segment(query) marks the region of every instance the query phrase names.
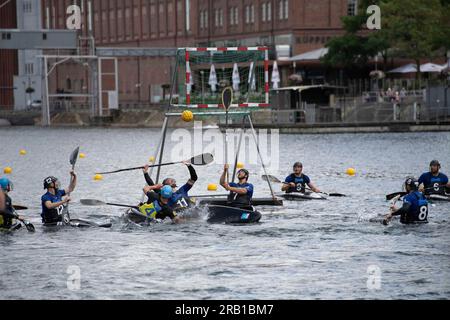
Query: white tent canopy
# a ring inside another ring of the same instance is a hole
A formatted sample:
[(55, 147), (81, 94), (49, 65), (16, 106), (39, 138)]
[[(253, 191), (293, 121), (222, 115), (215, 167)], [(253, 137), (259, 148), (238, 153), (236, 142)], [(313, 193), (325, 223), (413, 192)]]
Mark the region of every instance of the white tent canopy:
[(445, 68), (446, 67), (436, 64), (431, 63), (422, 64), (420, 68), (421, 72), (433, 72), (438, 73), (442, 72)]
[[(427, 64), (422, 64), (420, 67), (420, 72), (427, 73), (438, 73), (442, 72), (445, 68), (445, 65), (443, 66), (437, 64), (429, 63), (425, 63)], [(387, 73), (417, 73), (417, 68), (416, 64), (411, 63), (392, 70)]]
[(281, 61), (289, 61), (293, 62), (304, 61), (319, 60), (325, 56), (328, 52), (328, 48), (322, 48), (315, 50), (294, 56), (290, 58), (286, 58), (278, 59)]

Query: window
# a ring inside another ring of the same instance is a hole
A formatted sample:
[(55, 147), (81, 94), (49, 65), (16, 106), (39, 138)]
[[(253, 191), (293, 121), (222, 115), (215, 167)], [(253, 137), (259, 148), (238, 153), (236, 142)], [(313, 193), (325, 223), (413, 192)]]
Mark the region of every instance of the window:
[(237, 25), (238, 25), (238, 8), (236, 7), (231, 7), (230, 10), (230, 25), (234, 26)]
[(254, 5), (251, 5), (250, 8), (250, 22), (253, 23), (255, 22), (255, 16)]
[(267, 4), (265, 3), (262, 4), (262, 9), (261, 20), (264, 22), (268, 21), (267, 20), (266, 13), (267, 15)]
[(279, 19), (282, 20), (287, 20), (289, 16), (289, 1), (287, 0), (283, 0), (279, 1)]
[(268, 2), (267, 5), (267, 21), (271, 21), (272, 19), (272, 6), (271, 2)]
[(245, 7), (245, 23), (247, 24), (254, 23), (254, 5), (249, 5)]
[(33, 9), (32, 8), (32, 1), (28, 0), (24, 1), (23, 2), (23, 12), (26, 13), (32, 13)]
[(186, 31), (190, 31), (191, 30), (190, 23), (190, 0), (185, 0), (186, 12)]
[(200, 29), (207, 29), (208, 27), (208, 12), (207, 10), (203, 10), (201, 11), (200, 12)]
[(34, 64), (32, 63), (26, 63), (25, 66), (25, 74), (29, 75), (33, 75), (34, 73)]
[(248, 24), (250, 23), (250, 8), (249, 6), (245, 6), (245, 23)]
[(357, 14), (358, 5), (357, 0), (348, 0), (348, 8), (347, 10), (348, 16), (356, 16)]

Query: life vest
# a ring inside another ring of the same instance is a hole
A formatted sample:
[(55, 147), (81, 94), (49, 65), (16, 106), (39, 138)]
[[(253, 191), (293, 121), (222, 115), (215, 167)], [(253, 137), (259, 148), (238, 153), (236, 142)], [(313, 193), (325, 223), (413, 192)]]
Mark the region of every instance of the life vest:
[(288, 193), (305, 193), (306, 191), (306, 183), (304, 179), (304, 175), (302, 173), (301, 177), (298, 177), (294, 175), (296, 174), (292, 174), (291, 177), (296, 185), (295, 187), (291, 187), (287, 192)]
[[(11, 227), (13, 223), (13, 219), (11, 217), (0, 214), (0, 227), (3, 228), (7, 228)], [(5, 212), (12, 213), (13, 211), (12, 200), (6, 193), (5, 195)]]
[(139, 207), (139, 211), (141, 214), (149, 219), (157, 219), (157, 217), (158, 213), (162, 211), (162, 207), (159, 205), (158, 201), (155, 201), (149, 204), (147, 203)]
[(410, 223), (428, 223), (428, 212), (429, 214), (428, 202), (424, 197), (420, 197), (416, 191), (414, 194), (416, 201), (411, 207), (410, 212), (401, 215), (401, 223), (407, 224)]

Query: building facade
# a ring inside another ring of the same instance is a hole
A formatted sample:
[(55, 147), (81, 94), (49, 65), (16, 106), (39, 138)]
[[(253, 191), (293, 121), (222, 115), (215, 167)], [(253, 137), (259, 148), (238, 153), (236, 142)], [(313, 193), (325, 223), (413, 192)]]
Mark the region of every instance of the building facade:
[[(251, 46), (260, 45), (277, 46), (279, 55), (292, 56), (323, 47), (331, 37), (342, 34), (341, 17), (350, 14), (356, 14), (358, 0), (191, 0), (41, 0), (41, 23), (45, 29), (65, 29), (69, 14), (66, 9), (71, 5), (76, 4), (81, 8), (82, 18), (80, 35), (88, 36), (90, 23), (97, 47), (148, 47), (171, 48), (191, 46)], [(120, 101), (157, 102), (162, 99), (172, 76), (174, 65), (172, 58), (144, 58), (131, 57), (119, 59), (119, 91)], [(73, 92), (81, 92), (87, 88), (86, 72), (74, 64), (66, 64), (56, 69), (56, 74), (51, 80), (50, 90), (62, 89)], [(289, 73), (282, 69), (280, 73)]]

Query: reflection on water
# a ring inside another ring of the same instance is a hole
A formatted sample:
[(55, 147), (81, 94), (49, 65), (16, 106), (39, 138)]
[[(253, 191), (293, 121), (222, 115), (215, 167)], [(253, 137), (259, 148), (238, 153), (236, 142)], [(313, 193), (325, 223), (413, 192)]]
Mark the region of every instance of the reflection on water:
[[(203, 218), (192, 220), (183, 225), (157, 224), (144, 228), (126, 223), (120, 217), (125, 210), (113, 207), (85, 207), (78, 203), (83, 197), (135, 205), (139, 200), (144, 180), (140, 171), (108, 176), (102, 181), (93, 182), (95, 171), (141, 165), (155, 152), (160, 130), (65, 129), (13, 128), (0, 130), (0, 168), (12, 166), (15, 190), (11, 195), (16, 203), (29, 206), (31, 210), (26, 213), (37, 228), (37, 233), (30, 234), (24, 229), (13, 235), (0, 234), (0, 298), (66, 299), (291, 299), (450, 298), (449, 203), (437, 203), (431, 207), (430, 224), (420, 226), (403, 226), (394, 222), (389, 228), (367, 221), (386, 212), (389, 207), (383, 197), (388, 193), (398, 191), (404, 178), (410, 174), (419, 175), (433, 158), (441, 159), (444, 171), (450, 171), (450, 138), (448, 133), (311, 135), (280, 135), (280, 171), (275, 173), (282, 179), (290, 173), (290, 168), (295, 161), (303, 161), (306, 172), (323, 191), (349, 194), (348, 198), (331, 198), (326, 201), (285, 202), (285, 207), (262, 207), (263, 217), (261, 224), (249, 226), (208, 225)], [(113, 221), (113, 229), (68, 229), (44, 230), (40, 225), (40, 197), (43, 193), (42, 180), (49, 175), (57, 175), (65, 185), (69, 180), (69, 154), (78, 144), (87, 157), (78, 161), (79, 184), (72, 196), (71, 213), (73, 217), (88, 218), (98, 222)], [(199, 180), (192, 193), (205, 195), (208, 183), (218, 183), (221, 165), (198, 168)], [(253, 165), (248, 168), (258, 196), (268, 196), (268, 187), (260, 178), (260, 169)], [(68, 270), (72, 266), (79, 266), (81, 273), (80, 291), (72, 291), (67, 288)], [(163, 176), (173, 176), (180, 184), (188, 179), (188, 171), (181, 165), (164, 168)], [(374, 266), (380, 269), (380, 290), (368, 290), (368, 270)], [(352, 178), (343, 174), (348, 167), (356, 167), (358, 175)], [(27, 156), (19, 156), (19, 149), (27, 150)], [(175, 144), (169, 141), (168, 150)]]

